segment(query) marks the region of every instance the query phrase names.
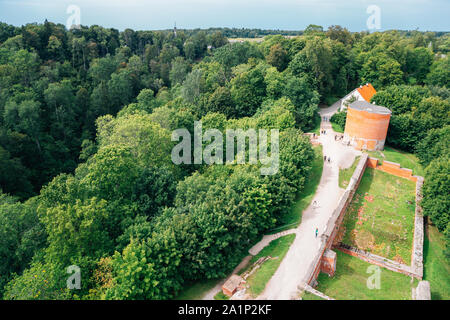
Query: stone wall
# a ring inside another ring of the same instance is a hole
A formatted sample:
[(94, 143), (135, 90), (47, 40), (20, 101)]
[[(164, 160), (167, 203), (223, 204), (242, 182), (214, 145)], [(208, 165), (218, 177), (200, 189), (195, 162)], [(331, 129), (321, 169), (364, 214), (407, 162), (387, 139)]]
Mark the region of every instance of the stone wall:
[(369, 167), (400, 177), (406, 178), (412, 181), (417, 182), (417, 176), (413, 176), (412, 171), (411, 169), (401, 168), (400, 164), (384, 160), (382, 164), (379, 164), (379, 160), (376, 158), (369, 158), (368, 164), (368, 168)]
[(408, 276), (419, 278), (419, 275), (417, 275), (412, 267), (374, 254), (367, 252), (363, 250), (342, 244), (340, 244), (335, 248), (342, 252), (358, 258), (367, 262), (371, 264), (379, 266), (387, 269), (392, 271), (404, 274)]
[[(337, 234), (347, 208), (351, 202), (354, 194), (358, 187), (360, 181), (367, 165), (368, 155), (363, 153), (358, 163), (347, 187), (344, 193), (340, 199), (337, 207), (328, 221), (325, 230), (320, 239), (321, 243), (320, 248), (307, 273), (306, 284), (313, 285), (316, 281), (317, 277), (321, 270), (324, 253), (332, 247), (335, 238)], [(326, 261), (323, 263), (326, 265)]]
[(382, 165), (378, 165), (378, 159), (369, 157), (365, 152), (361, 157), (346, 189), (340, 200), (338, 205), (327, 223), (325, 231), (321, 236), (321, 242), (320, 249), (309, 269), (307, 273), (306, 284), (313, 286), (316, 284), (316, 279), (321, 271), (325, 272), (329, 274), (334, 274), (331, 267), (331, 263), (337, 263), (335, 258), (333, 262), (325, 252), (330, 252), (333, 247), (333, 243), (348, 207), (351, 202), (360, 182), (366, 167), (370, 167), (401, 177), (409, 179), (416, 182), (416, 202), (415, 219), (414, 238), (411, 262), (411, 266), (404, 265), (388, 259), (378, 256), (353, 248), (340, 245), (338, 249), (343, 252), (353, 255), (373, 264), (420, 279), (423, 277), (423, 250), (424, 228), (424, 221), (420, 205), (423, 177), (412, 175), (412, 170), (401, 168), (399, 164), (387, 161), (384, 161)]
[(420, 202), (422, 199), (422, 194), (421, 192), (424, 178), (418, 175), (416, 185), (416, 197), (415, 220), (414, 236), (413, 245), (412, 256), (411, 261), (411, 265), (415, 274), (416, 274), (418, 278), (422, 279), (423, 275), (423, 254), (424, 232), (424, 219)]

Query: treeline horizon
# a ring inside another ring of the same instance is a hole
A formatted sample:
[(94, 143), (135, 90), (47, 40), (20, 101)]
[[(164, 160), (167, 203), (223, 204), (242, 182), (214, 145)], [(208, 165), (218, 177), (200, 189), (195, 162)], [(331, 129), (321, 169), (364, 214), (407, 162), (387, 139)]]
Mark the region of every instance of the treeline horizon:
[[(208, 27), (202, 28), (198, 27), (194, 28), (180, 28), (174, 24), (173, 28), (150, 29), (152, 28), (145, 29), (127, 28), (123, 29), (111, 27), (106, 29), (114, 29), (122, 32), (128, 29), (135, 31), (155, 31), (172, 32), (176, 26), (177, 31), (181, 31), (188, 34), (203, 31), (210, 32), (212, 33), (218, 31), (222, 32), (225, 37), (232, 38), (258, 38), (270, 35), (297, 36), (303, 35), (308, 29), (308, 27), (319, 27), (325, 30), (327, 29), (321, 26), (312, 24), (303, 29), (272, 29), (244, 27)], [(438, 37), (450, 32), (450, 30), (447, 31), (443, 30), (420, 30), (416, 29), (397, 29), (375, 30), (369, 30), (363, 29), (356, 31), (348, 31), (351, 33), (362, 33), (385, 32), (398, 31), (398, 32), (407, 36), (411, 36), (418, 32), (421, 33), (425, 33), (432, 32)], [(6, 24), (17, 28), (21, 28), (27, 25), (38, 25), (44, 23), (38, 22), (31, 22), (21, 25), (14, 25), (0, 20), (0, 24)], [(86, 25), (81, 24), (79, 27), (84, 28), (99, 26), (98, 24)], [(61, 23), (54, 23), (57, 25), (65, 25)], [(329, 28), (336, 26), (334, 25), (330, 25)], [(341, 26), (342, 28), (346, 28), (345, 26)]]

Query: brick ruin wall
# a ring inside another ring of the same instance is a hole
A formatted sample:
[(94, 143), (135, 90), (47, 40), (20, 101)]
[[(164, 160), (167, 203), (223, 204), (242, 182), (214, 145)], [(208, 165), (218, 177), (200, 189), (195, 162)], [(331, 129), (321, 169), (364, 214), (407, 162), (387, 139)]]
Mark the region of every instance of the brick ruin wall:
[(323, 262), (323, 254), (332, 247), (334, 239), (337, 234), (347, 208), (351, 202), (354, 194), (355, 193), (367, 165), (368, 155), (364, 153), (360, 158), (360, 159), (350, 180), (349, 184), (341, 198), (337, 207), (328, 221), (324, 232), (321, 236), (321, 244), (320, 249), (309, 269), (307, 273), (306, 283), (313, 286), (320, 272), (324, 269), (323, 271), (328, 272), (327, 267), (329, 263), (326, 258)]
[(412, 181), (417, 182), (418, 176), (413, 176), (412, 171), (411, 169), (401, 168), (400, 164), (384, 160), (381, 165), (378, 159), (376, 158), (369, 158), (368, 163), (368, 167), (376, 169), (396, 176), (406, 178)]
[(374, 264), (384, 267), (393, 271), (399, 272), (422, 279), (423, 275), (423, 250), (424, 228), (424, 221), (421, 208), (419, 204), (421, 199), (421, 190), (423, 182), (423, 177), (411, 175), (413, 170), (401, 168), (399, 164), (387, 161), (380, 165), (378, 159), (369, 157), (364, 153), (361, 157), (357, 166), (344, 193), (341, 198), (337, 207), (334, 211), (327, 224), (325, 232), (321, 236), (321, 244), (319, 252), (314, 259), (314, 261), (307, 273), (306, 284), (314, 286), (317, 278), (320, 272), (325, 272), (329, 274), (334, 274), (334, 270), (330, 270), (330, 263), (329, 258), (324, 259), (324, 255), (326, 251), (332, 249), (333, 243), (348, 207), (351, 202), (367, 166), (385, 172), (416, 182), (416, 199), (415, 222), (413, 247), (411, 261), (411, 266), (403, 265), (399, 266), (393, 261), (364, 252), (356, 249), (339, 247), (340, 250)]

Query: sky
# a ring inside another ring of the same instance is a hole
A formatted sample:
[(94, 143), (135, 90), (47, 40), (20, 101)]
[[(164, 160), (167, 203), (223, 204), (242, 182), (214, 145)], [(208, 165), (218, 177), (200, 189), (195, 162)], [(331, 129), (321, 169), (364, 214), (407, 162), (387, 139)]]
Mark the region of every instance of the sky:
[[(136, 30), (152, 30), (173, 28), (175, 21), (178, 29), (220, 27), (253, 28), (291, 30), (302, 30), (310, 24), (317, 24), (326, 28), (331, 25), (340, 25), (352, 31), (369, 30), (367, 21), (379, 21), (378, 25), (371, 23), (372, 29), (386, 30), (393, 29), (429, 31), (450, 31), (450, 0), (52, 0), (0, 0), (0, 21), (18, 26), (34, 22), (42, 23), (46, 19), (53, 22), (65, 24), (75, 11), (66, 12), (72, 4), (79, 8), (81, 24), (89, 26), (95, 24), (122, 30), (129, 28)], [(375, 5), (379, 10), (379, 20), (373, 20), (374, 11), (367, 12), (368, 8)]]

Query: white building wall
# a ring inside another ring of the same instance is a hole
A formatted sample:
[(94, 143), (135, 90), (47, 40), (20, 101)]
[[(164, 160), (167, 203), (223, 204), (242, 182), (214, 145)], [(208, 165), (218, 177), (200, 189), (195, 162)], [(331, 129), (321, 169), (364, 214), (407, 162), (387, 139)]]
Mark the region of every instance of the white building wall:
[(348, 108), (344, 105), (345, 101), (349, 99), (353, 96), (357, 98), (357, 101), (365, 101), (364, 99), (358, 91), (359, 90), (355, 89), (347, 95), (343, 98), (342, 97), (340, 109), (339, 111), (343, 111), (344, 110)]

